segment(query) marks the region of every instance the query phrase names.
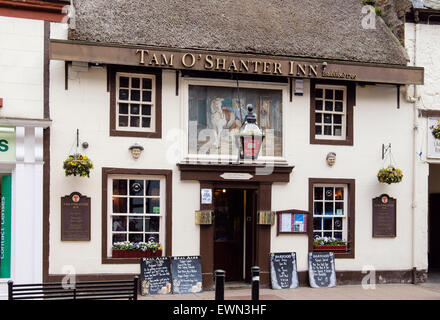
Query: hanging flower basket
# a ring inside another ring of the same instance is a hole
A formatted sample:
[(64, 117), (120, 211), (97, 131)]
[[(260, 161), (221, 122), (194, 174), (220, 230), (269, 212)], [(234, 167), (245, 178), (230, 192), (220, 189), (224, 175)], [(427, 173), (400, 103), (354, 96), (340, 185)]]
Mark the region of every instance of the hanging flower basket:
[(139, 242), (135, 243), (135, 242), (126, 241), (124, 242), (117, 242), (113, 244), (112, 251), (112, 258), (141, 258), (162, 257), (162, 247), (159, 243), (151, 242)]
[(68, 176), (74, 175), (72, 176), (89, 177), (90, 175), (90, 170), (93, 169), (93, 162), (86, 156), (84, 156), (80, 154), (73, 154), (75, 155), (71, 155), (64, 161), (63, 166), (64, 171), (65, 169), (65, 175)]
[(390, 184), (393, 183), (398, 183), (402, 181), (403, 175), (402, 170), (396, 168), (392, 166), (388, 166), (387, 168), (380, 169), (377, 175), (379, 182), (384, 183)]
[(437, 139), (440, 139), (440, 119), (437, 124), (432, 127), (432, 132), (433, 136)]

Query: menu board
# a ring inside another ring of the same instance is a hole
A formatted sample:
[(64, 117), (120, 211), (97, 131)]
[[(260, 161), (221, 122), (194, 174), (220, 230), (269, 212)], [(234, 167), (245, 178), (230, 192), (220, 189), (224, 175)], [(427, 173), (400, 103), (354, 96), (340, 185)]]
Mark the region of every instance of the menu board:
[(90, 241), (90, 205), (91, 201), (90, 198), (82, 195), (78, 192), (74, 192), (69, 195), (61, 198), (61, 241)]
[(172, 293), (172, 280), (170, 266), (170, 257), (157, 257), (155, 258), (141, 258), (141, 293), (144, 297), (146, 295), (163, 294), (168, 294)]
[(271, 253), (270, 255), (271, 279), (272, 289), (290, 289), (298, 287), (298, 280), (296, 258), (296, 253), (292, 252), (291, 253), (287, 252), (288, 253)]
[(304, 211), (296, 210), (291, 210), (277, 211), (278, 219), (278, 223), (277, 234), (284, 233), (307, 233), (307, 218), (308, 212)]
[(396, 237), (396, 199), (392, 198), (385, 194), (378, 197), (373, 199), (373, 237)]
[(172, 272), (173, 290), (174, 294), (178, 294), (197, 293), (202, 291), (202, 276), (201, 263), (200, 256), (179, 256), (177, 257), (172, 257)]
[(332, 287), (336, 286), (336, 276), (334, 260), (334, 252), (311, 252), (308, 257), (309, 271), (309, 278), (310, 286), (314, 288), (325, 287)]

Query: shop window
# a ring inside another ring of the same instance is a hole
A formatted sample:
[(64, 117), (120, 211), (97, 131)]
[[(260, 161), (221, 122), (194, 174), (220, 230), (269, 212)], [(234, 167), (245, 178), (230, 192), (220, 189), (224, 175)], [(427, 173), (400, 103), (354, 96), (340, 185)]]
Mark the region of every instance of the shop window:
[(316, 83), (312, 80), (311, 85), (311, 144), (353, 145), (353, 118), (354, 92), (354, 84), (341, 85)]
[(140, 73), (138, 69), (131, 69), (127, 67), (121, 68), (110, 68), (111, 86), (111, 136), (129, 136), (159, 138), (161, 137), (161, 76), (157, 70), (146, 73)]
[(314, 240), (322, 238), (333, 239), (344, 242), (347, 248), (340, 251), (335, 251), (336, 257), (354, 257), (354, 196), (355, 184), (354, 180), (348, 179), (310, 179), (309, 184), (310, 209), (313, 221), (309, 224), (310, 246), (310, 250), (315, 250)]
[[(127, 241), (134, 242), (146, 242), (153, 241), (161, 244), (164, 249), (162, 254), (166, 253), (167, 246), (172, 245), (166, 240), (170, 240), (167, 230), (169, 230), (171, 225), (170, 206), (170, 200), (166, 198), (170, 191), (171, 184), (169, 180), (171, 179), (171, 173), (167, 172), (165, 176), (160, 174), (153, 174), (155, 170), (136, 170), (141, 174), (134, 174), (133, 170), (125, 169), (130, 174), (118, 174), (124, 172), (124, 169), (112, 169), (104, 168), (103, 171), (104, 179), (106, 179), (106, 186), (103, 191), (107, 200), (106, 205), (103, 209), (103, 214), (105, 214), (103, 225), (103, 231), (106, 235), (105, 253), (104, 260), (111, 259), (112, 247), (114, 243)], [(141, 175), (143, 171), (147, 175)]]
[(239, 130), (247, 113), (248, 107), (252, 105), (253, 111), (257, 117), (257, 122), (265, 135), (260, 154), (261, 157), (282, 157), (282, 139), (282, 97), (283, 93), (282, 89), (260, 88), (256, 85), (251, 87), (243, 86), (237, 89), (235, 82), (230, 86), (216, 85), (212, 84), (206, 85), (188, 85), (188, 154), (200, 156), (220, 155), (225, 157), (232, 156), (236, 161), (237, 149), (235, 135)]

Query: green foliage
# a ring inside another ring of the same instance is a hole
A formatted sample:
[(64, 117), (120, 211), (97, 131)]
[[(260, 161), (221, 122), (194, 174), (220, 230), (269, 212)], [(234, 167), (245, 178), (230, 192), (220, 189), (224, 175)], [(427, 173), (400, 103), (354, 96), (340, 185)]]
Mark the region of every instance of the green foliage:
[(333, 238), (325, 237), (319, 237), (315, 239), (314, 240), (314, 245), (317, 246), (323, 246), (327, 245), (329, 246), (342, 245), (346, 245), (346, 241)]
[(90, 175), (90, 170), (93, 169), (93, 162), (87, 157), (80, 154), (74, 154), (76, 155), (71, 155), (65, 160), (63, 164), (63, 168), (65, 171), (65, 175), (68, 176), (74, 175), (72, 176), (89, 177)]
[(382, 9), (380, 8), (375, 8), (375, 12), (377, 16), (381, 16), (382, 14)]
[(377, 176), (380, 183), (385, 183), (389, 184), (394, 183), (398, 183), (402, 181), (403, 175), (402, 171), (399, 169), (397, 169), (392, 166), (388, 166), (387, 168), (380, 169)]
[(152, 242), (153, 241), (147, 242), (134, 242), (127, 241), (123, 242), (115, 242), (113, 245), (113, 249), (118, 250), (133, 250), (150, 251), (155, 252), (158, 250), (162, 250), (162, 246), (158, 243)]
[(440, 119), (437, 124), (438, 125), (433, 126), (432, 131), (433, 136), (437, 139), (440, 139)]

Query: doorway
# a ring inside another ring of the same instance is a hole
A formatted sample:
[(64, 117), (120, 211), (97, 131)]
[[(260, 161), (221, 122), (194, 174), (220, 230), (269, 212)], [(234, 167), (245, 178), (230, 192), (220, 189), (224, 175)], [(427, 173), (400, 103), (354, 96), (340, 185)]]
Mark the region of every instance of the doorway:
[(214, 188), (214, 270), (222, 269), (226, 271), (226, 281), (243, 281), (250, 282), (251, 277), (250, 270), (255, 261), (256, 209), (257, 190), (253, 189), (223, 188)]
[(440, 164), (430, 164), (429, 181), (429, 192), (428, 215), (428, 282), (440, 282), (440, 242), (438, 236), (438, 232), (440, 229)]

